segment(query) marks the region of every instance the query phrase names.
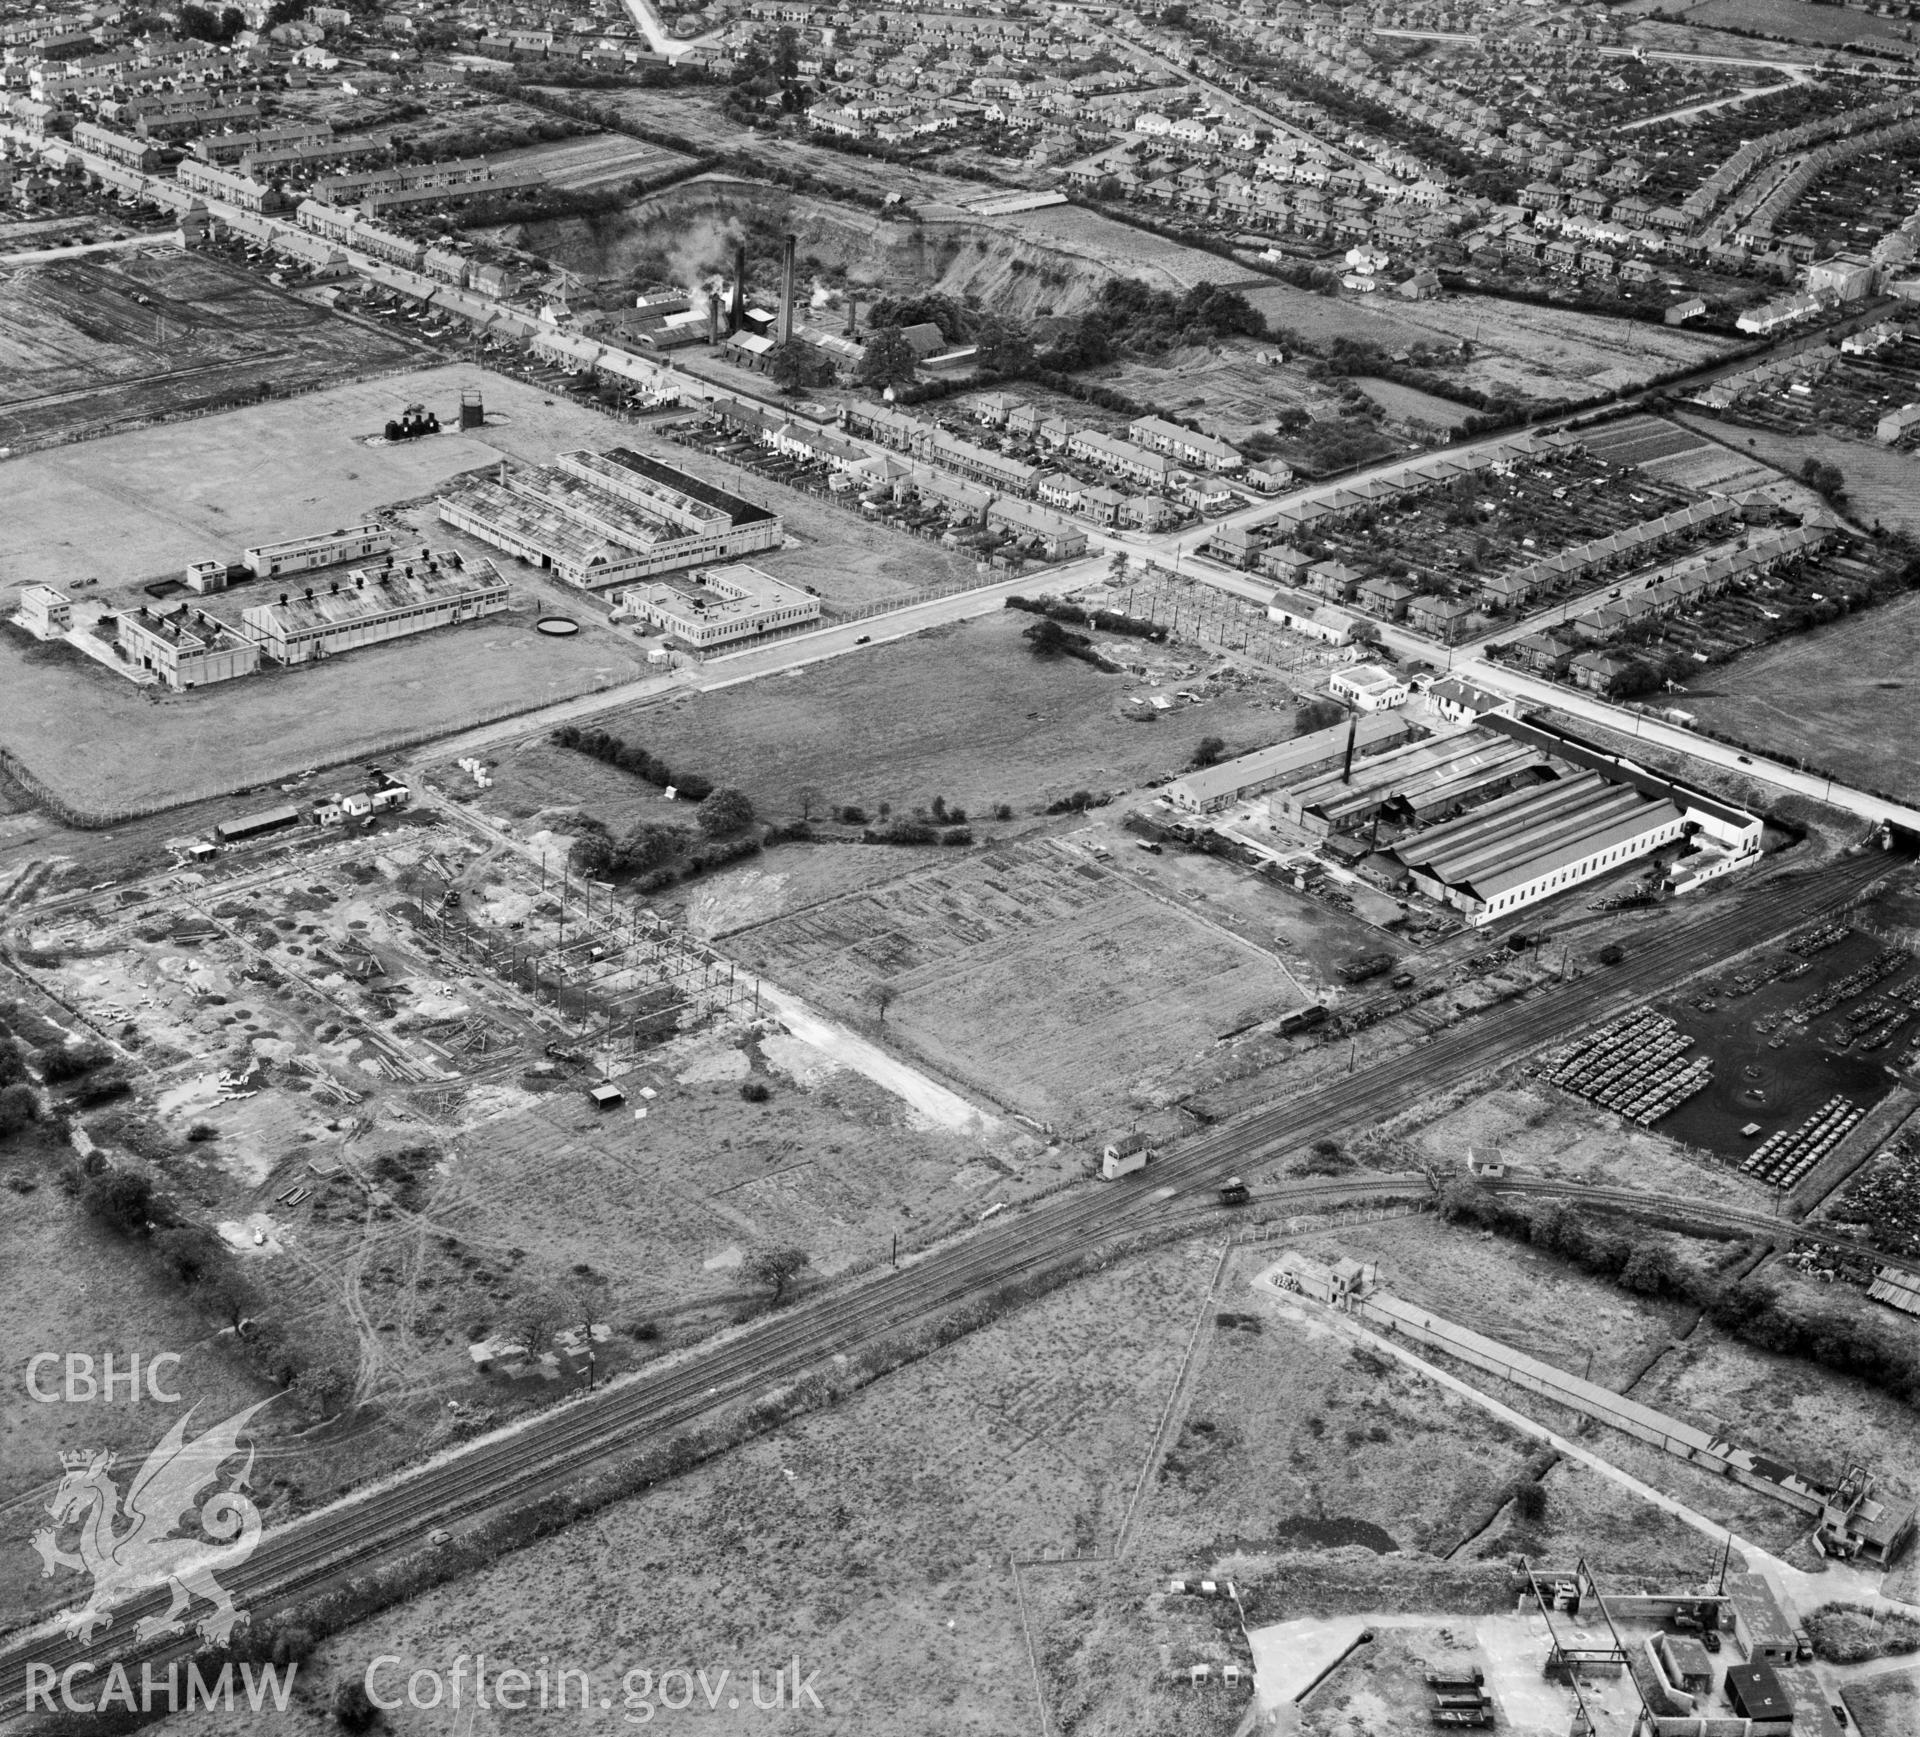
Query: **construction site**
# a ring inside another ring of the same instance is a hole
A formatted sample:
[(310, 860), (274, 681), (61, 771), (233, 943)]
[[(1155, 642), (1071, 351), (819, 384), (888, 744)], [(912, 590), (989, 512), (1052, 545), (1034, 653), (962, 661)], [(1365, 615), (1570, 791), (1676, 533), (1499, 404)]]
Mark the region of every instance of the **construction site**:
[(896, 1232), (926, 1228), (1059, 1179), (1063, 1163), (1037, 1140), (928, 1085), (920, 1100), (874, 1083), (803, 1010), (712, 948), (568, 870), (566, 837), (511, 843), (422, 805), (376, 774), (362, 790), (313, 782), (297, 801), (223, 822), (213, 841), (181, 839), (164, 907), (74, 898), (40, 912), (18, 932), (42, 1006), (117, 1064), (141, 1071), (140, 1111), (117, 1134), (152, 1154), (175, 1192), (276, 1295), (280, 1320), (302, 1366), (327, 1371), (384, 1419), (372, 1436), (285, 1474), (309, 1496), (329, 1480), (408, 1460), (445, 1433), (448, 1418), (502, 1417), (583, 1378), (585, 1343), (568, 1341), (564, 1322), (528, 1325), (574, 1263), (587, 1261), (620, 1296), (623, 1313), (593, 1345), (602, 1377), (709, 1330), (739, 1304), (741, 1250), (773, 1229), (802, 1239), (822, 1276), (872, 1258)]

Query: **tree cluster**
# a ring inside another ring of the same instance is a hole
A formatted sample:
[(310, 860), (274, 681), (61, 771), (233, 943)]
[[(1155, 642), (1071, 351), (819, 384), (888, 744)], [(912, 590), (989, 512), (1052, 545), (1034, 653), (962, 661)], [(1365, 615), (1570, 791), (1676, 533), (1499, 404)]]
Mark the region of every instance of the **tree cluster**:
[(1052, 618), (1042, 617), (1025, 630), (1022, 635), (1036, 656), (1050, 661), (1064, 656), (1085, 662), (1105, 673), (1120, 673), (1119, 667), (1098, 651), (1088, 635), (1072, 633)]
[(1101, 288), (1095, 307), (1043, 352), (1040, 359), (1047, 367), (1068, 370), (1098, 365), (1124, 352), (1157, 355), (1179, 346), (1210, 343), (1227, 336), (1266, 337), (1266, 320), (1241, 294), (1204, 281), (1181, 293), (1155, 289), (1138, 278), (1109, 279)]
[(578, 835), (568, 857), (570, 865), (577, 873), (599, 879), (636, 878), (642, 890), (653, 890), (680, 878), (689, 878), (761, 850), (751, 799), (734, 787), (722, 786), (712, 791), (695, 810), (695, 825), (663, 820), (642, 820), (617, 840), (603, 821), (583, 814), (574, 822)]
[(1074, 625), (1085, 625), (1120, 636), (1138, 638), (1157, 643), (1165, 642), (1169, 631), (1167, 627), (1113, 611), (1087, 608), (1073, 603), (1052, 599), (1034, 599), (1013, 595), (1005, 599), (1005, 607), (1036, 614), (1052, 621)]

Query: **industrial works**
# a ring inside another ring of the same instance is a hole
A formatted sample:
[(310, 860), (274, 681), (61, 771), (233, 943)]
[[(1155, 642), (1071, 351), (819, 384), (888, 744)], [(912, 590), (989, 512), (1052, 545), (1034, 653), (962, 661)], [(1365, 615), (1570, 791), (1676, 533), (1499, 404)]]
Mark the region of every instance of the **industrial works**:
[(1777, 0), (1412, 6), (587, 4), (65, 8), (0, 0), (0, 1282), (14, 1372), (0, 1404), (0, 1737), (289, 1728), (420, 1737), (605, 1723), (874, 1737), (1917, 1737), (1920, 1700), (1920, 46), (1903, 8)]

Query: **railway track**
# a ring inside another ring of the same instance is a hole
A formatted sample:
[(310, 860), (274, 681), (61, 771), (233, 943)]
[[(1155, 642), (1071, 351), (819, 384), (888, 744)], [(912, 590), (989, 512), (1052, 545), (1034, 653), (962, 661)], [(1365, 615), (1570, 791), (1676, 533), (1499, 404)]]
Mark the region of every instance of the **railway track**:
[[(1065, 1261), (1138, 1236), (1225, 1221), (1210, 1189), (1220, 1175), (1278, 1159), (1320, 1133), (1364, 1126), (1412, 1106), (1433, 1090), (1507, 1062), (1856, 898), (1889, 867), (1886, 857), (1862, 854), (1806, 874), (1782, 877), (1605, 974), (1554, 986), (1432, 1037), (1394, 1057), (1192, 1139), (1135, 1182), (1073, 1190), (1021, 1210), (891, 1270), (831, 1292), (651, 1373), (574, 1402), (266, 1534), (249, 1562), (223, 1577), (241, 1607), (263, 1619), (351, 1572), (359, 1574), (420, 1547), (428, 1531), (549, 1493), (616, 1455), (663, 1442), (716, 1408), (784, 1386), (838, 1356), (852, 1356), (933, 1323)], [(0, 1638), (0, 1729), (25, 1715), (26, 1664), (103, 1667), (112, 1657), (161, 1665), (194, 1651), (181, 1642), (132, 1643), (133, 1625), (165, 1603), (158, 1594), (130, 1601), (90, 1646), (45, 1625)], [(1286, 1206), (1425, 1194), (1432, 1184), (1424, 1173), (1296, 1182), (1262, 1192), (1262, 1204)]]

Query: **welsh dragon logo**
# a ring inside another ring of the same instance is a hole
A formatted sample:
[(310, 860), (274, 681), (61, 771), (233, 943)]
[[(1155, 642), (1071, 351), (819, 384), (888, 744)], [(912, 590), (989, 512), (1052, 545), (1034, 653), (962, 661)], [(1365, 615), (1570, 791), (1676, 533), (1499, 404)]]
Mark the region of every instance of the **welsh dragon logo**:
[[(139, 1641), (184, 1632), (183, 1617), (197, 1597), (215, 1607), (195, 1629), (206, 1642), (223, 1644), (246, 1616), (215, 1576), (247, 1561), (263, 1533), (260, 1512), (247, 1494), (255, 1454), (250, 1446), (230, 1488), (217, 1489), (200, 1503), (201, 1492), (220, 1481), (221, 1467), (240, 1453), (239, 1435), (268, 1399), (249, 1407), (189, 1442), (184, 1437), (193, 1410), (183, 1415), (148, 1457), (122, 1496), (111, 1476), (113, 1454), (83, 1450), (61, 1454), (65, 1474), (47, 1510), (56, 1524), (40, 1529), (31, 1540), (43, 1563), (43, 1579), (62, 1567), (91, 1573), (95, 1586), (86, 1603), (61, 1613), (58, 1620), (67, 1633), (89, 1643), (96, 1629), (112, 1626), (113, 1608), (143, 1592), (165, 1585), (172, 1601), (164, 1614), (142, 1618), (135, 1631)], [(202, 1537), (177, 1534), (182, 1517), (197, 1505)], [(77, 1550), (60, 1548), (61, 1531), (78, 1527)]]

